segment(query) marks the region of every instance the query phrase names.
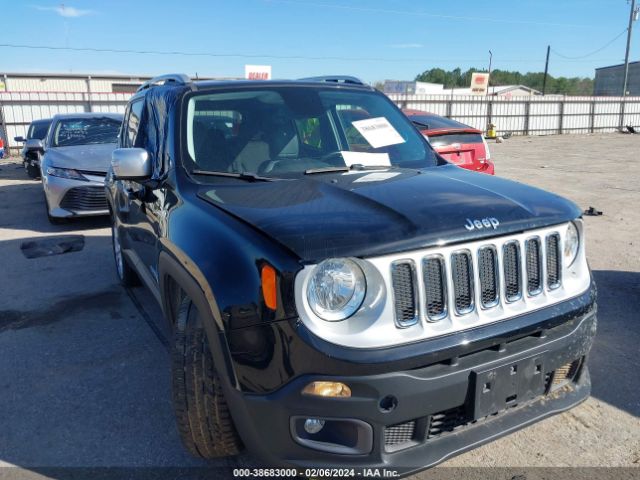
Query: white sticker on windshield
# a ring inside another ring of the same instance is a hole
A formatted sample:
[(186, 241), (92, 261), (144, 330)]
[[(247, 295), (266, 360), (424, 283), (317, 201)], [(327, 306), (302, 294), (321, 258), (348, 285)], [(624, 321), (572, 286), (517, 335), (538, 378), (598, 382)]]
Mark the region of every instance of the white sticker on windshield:
[(378, 148), (402, 143), (406, 142), (385, 117), (377, 117), (374, 118), (356, 121), (351, 123), (373, 148)]
[(401, 174), (398, 172), (376, 172), (367, 174), (353, 181), (353, 183), (364, 182), (373, 182), (384, 181), (397, 176)]
[(345, 162), (346, 166), (350, 167), (353, 165), (359, 164), (368, 167), (386, 167), (391, 166), (389, 155), (386, 153), (370, 153), (362, 152), (340, 151), (341, 154)]

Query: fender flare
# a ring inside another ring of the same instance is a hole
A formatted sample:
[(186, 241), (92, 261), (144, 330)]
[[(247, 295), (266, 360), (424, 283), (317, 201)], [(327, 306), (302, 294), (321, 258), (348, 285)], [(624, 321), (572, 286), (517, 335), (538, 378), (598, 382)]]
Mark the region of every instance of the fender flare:
[(171, 329), (174, 321), (171, 302), (170, 279), (189, 297), (198, 310), (208, 337), (210, 348), (215, 364), (220, 366), (219, 371), (227, 373), (220, 376), (227, 387), (236, 390), (240, 388), (234, 370), (222, 320), (222, 316), (212, 291), (202, 272), (188, 258), (184, 253), (176, 249), (170, 253), (165, 250), (161, 251), (158, 262), (159, 284), (162, 309)]

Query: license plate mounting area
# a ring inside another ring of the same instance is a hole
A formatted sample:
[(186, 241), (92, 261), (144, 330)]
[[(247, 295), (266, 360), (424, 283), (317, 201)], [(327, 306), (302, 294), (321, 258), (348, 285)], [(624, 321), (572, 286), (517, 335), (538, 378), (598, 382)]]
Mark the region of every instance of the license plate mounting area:
[(499, 367), (476, 371), (472, 371), (472, 384), (475, 389), (472, 413), (474, 420), (480, 419), (533, 399), (544, 394), (545, 390), (545, 371), (542, 356), (536, 356), (509, 363)]

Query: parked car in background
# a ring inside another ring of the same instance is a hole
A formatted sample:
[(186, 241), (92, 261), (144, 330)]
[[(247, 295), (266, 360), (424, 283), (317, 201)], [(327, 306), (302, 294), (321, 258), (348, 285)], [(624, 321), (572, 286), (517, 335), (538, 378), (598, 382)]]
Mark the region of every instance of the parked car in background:
[(100, 113), (75, 113), (54, 116), (44, 143), (44, 153), (41, 164), (41, 173), (46, 202), (47, 214), (51, 223), (59, 223), (66, 219), (78, 216), (103, 215), (108, 214), (104, 185), (105, 176), (110, 164), (111, 154), (116, 147), (117, 139), (123, 118), (122, 114)]
[[(174, 410), (183, 444), (194, 455), (207, 458), (235, 455), (245, 447), (267, 464), (306, 469), (305, 477), (325, 477), (330, 468), (392, 468), (404, 474), (426, 468), (464, 451), (577, 405), (590, 395), (587, 359), (596, 328), (595, 286), (587, 263), (581, 210), (572, 202), (534, 187), (458, 168), (442, 159), (388, 97), (353, 78), (328, 77), (291, 81), (193, 82), (185, 75), (168, 75), (148, 81), (131, 97), (105, 186), (111, 215), (113, 250), (117, 275), (124, 286), (140, 280), (152, 291), (170, 330)], [(202, 120), (226, 116), (220, 125)]]
[(32, 121), (28, 128), (26, 138), (21, 136), (15, 137), (14, 140), (19, 143), (25, 143), (22, 148), (20, 154), (23, 159), (23, 164), (28, 175), (32, 178), (38, 178), (40, 175), (40, 162), (43, 151), (43, 146), (42, 142), (46, 136), (52, 119), (41, 119)]
[(481, 131), (451, 119), (427, 112), (416, 110), (404, 109), (403, 111), (420, 131), (430, 142), (433, 148), (446, 160), (463, 168), (493, 175), (495, 170), (487, 143)]

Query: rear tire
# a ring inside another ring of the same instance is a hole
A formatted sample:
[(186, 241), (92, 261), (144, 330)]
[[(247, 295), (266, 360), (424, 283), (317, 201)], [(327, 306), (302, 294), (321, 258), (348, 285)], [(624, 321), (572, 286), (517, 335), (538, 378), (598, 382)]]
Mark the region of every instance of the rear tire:
[(134, 269), (129, 264), (122, 251), (118, 230), (117, 229), (115, 220), (112, 217), (112, 249), (114, 256), (116, 271), (119, 280), (122, 286), (129, 287), (140, 285), (140, 281)]
[(242, 444), (234, 425), (228, 406), (223, 393), (220, 378), (215, 368), (206, 333), (200, 315), (190, 299), (185, 297), (180, 303), (173, 335), (172, 364), (173, 400), (178, 429), (183, 443), (188, 451), (195, 456), (208, 459), (236, 455), (242, 451)]

